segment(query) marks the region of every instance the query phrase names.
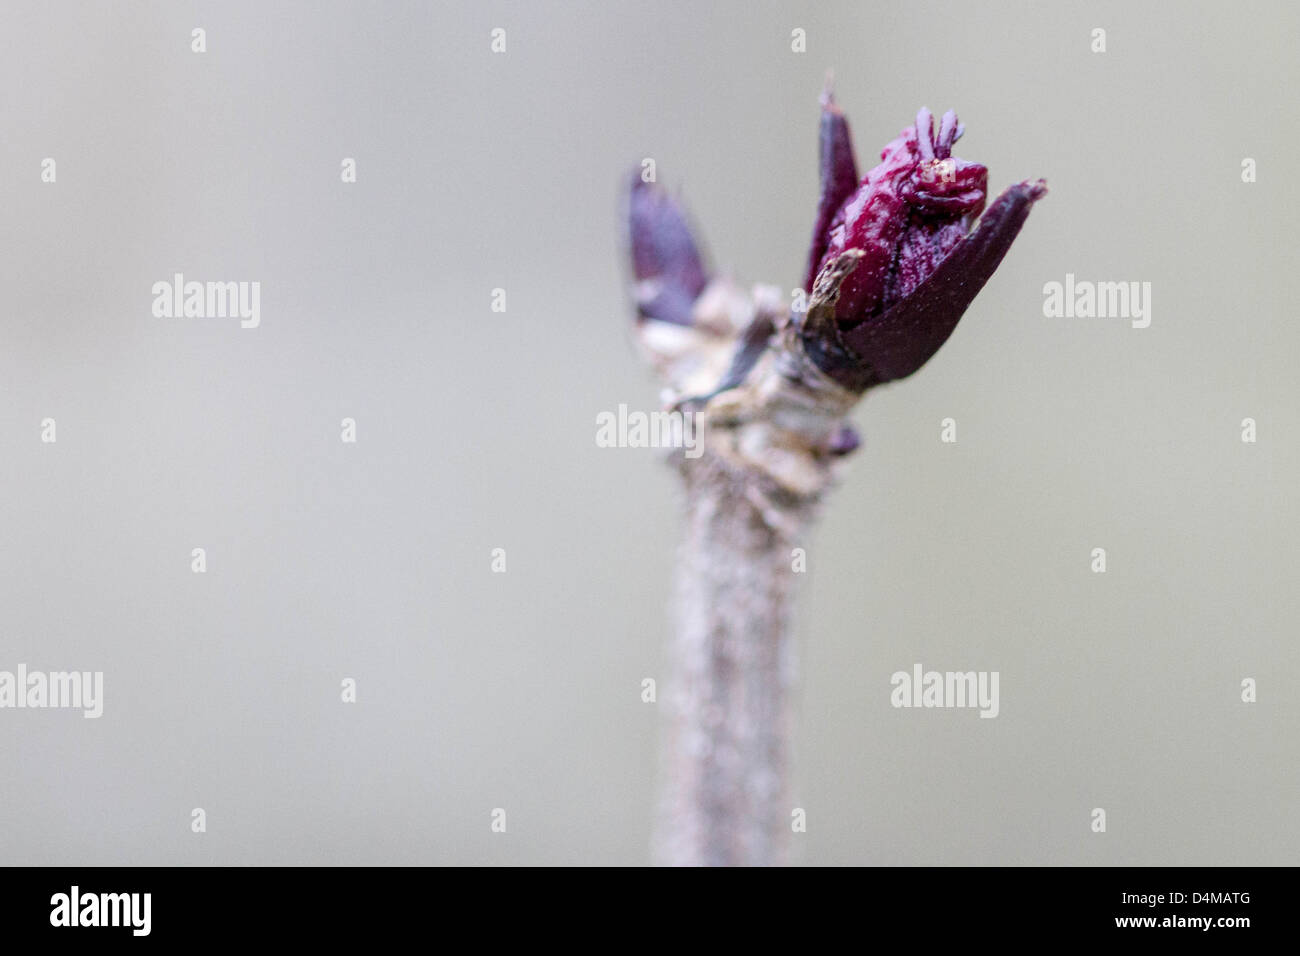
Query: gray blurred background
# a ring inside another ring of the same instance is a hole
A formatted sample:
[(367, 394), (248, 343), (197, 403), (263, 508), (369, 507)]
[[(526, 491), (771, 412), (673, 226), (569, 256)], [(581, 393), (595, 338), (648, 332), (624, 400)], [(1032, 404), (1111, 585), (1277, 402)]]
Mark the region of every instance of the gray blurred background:
[[(661, 675), (678, 504), (673, 476), (653, 451), (595, 447), (598, 411), (656, 407), (657, 387), (630, 347), (617, 207), (621, 179), (646, 156), (691, 209), (718, 267), (790, 289), (800, 281), (816, 193), (817, 94), (830, 67), (865, 170), (920, 106), (957, 109), (969, 129), (958, 154), (989, 165), (991, 190), (1042, 175), (1052, 190), (948, 344), (916, 377), (870, 395), (854, 415), (865, 437), (810, 544), (797, 621), (803, 668), (795, 804), (808, 811), (797, 859), (810, 864), (1295, 864), (1300, 850), (1296, 550), (1300, 330), (1291, 287), (1297, 251), (1296, 8), (1270, 4), (790, 3), (162, 3), (6, 3), (0, 16), (0, 194), (4, 209), (0, 336), (0, 669), (103, 670), (104, 717), (54, 710), (0, 710), (0, 862), (26, 864), (643, 863), (647, 858), (658, 712), (640, 699), (640, 680)], [(889, 675), (914, 665), (1001, 672), (1001, 716), (891, 708)], [(233, 319), (154, 319), (150, 286), (180, 270), (188, 279), (261, 281), (261, 328), (243, 331)], [(1153, 322), (1044, 318), (1042, 286), (1066, 276), (1152, 282)], [(1258, 444), (1240, 442), (1242, 418), (1258, 420)], [(957, 419), (958, 443), (939, 442), (942, 418)], [(1107, 809), (1108, 833), (1090, 832), (1091, 808)], [(342, 158), (357, 159), (358, 183), (340, 183)], [(1092, 548), (1107, 548), (1108, 573), (1090, 572)], [(1244, 677), (1258, 680), (1259, 703), (1240, 702)], [(42, 158), (57, 159), (57, 184), (40, 182)], [(207, 549), (208, 573), (190, 572), (193, 547)], [(489, 52), (492, 28), (507, 30), (507, 53)], [(357, 420), (357, 443), (340, 442), (341, 418)], [(43, 418), (57, 419), (57, 444), (39, 441)], [(340, 702), (340, 681), (357, 680), (357, 704)], [(494, 807), (507, 809), (508, 833), (490, 832)], [(1258, 161), (1258, 183), (1241, 182), (1242, 158)], [(207, 30), (207, 53), (190, 52), (192, 28)], [(205, 808), (207, 833), (190, 832), (192, 808)], [(806, 29), (807, 53), (791, 52), (792, 29)], [(1107, 30), (1107, 52), (1091, 52), (1093, 28)], [(495, 287), (507, 289), (507, 312), (489, 309)], [(496, 547), (507, 550), (507, 573), (490, 572)]]

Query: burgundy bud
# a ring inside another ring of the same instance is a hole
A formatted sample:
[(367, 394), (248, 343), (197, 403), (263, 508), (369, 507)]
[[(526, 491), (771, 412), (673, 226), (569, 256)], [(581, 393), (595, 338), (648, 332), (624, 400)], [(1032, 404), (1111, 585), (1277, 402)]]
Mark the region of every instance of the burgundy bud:
[(654, 184), (644, 182), (638, 169), (633, 175), (629, 192), (628, 218), (630, 251), (636, 283), (634, 292), (639, 316), (682, 325), (691, 325), (693, 304), (707, 283), (708, 278), (703, 261), (683, 211), (667, 193)]
[(955, 113), (948, 112), (942, 120), (939, 137), (935, 137), (931, 112), (923, 107), (914, 124), (882, 150), (882, 163), (871, 170), (833, 217), (820, 267), (849, 249), (862, 249), (864, 256), (842, 285), (836, 316), (846, 328), (884, 309), (908, 293), (959, 241), (985, 205), (987, 171), (984, 166), (951, 157), (951, 148), (959, 129)]
[[(823, 237), (822, 253), (813, 278), (839, 261), (836, 276), (850, 268), (838, 286), (831, 340), (808, 343), (831, 375), (855, 391), (908, 375), (917, 370), (946, 340), (967, 307), (992, 274), (1022, 226), (1034, 202), (1047, 192), (1043, 182), (1019, 184), (1006, 191), (979, 221), (986, 202), (987, 168), (951, 155), (953, 146), (965, 130), (951, 110), (942, 116), (936, 136), (932, 113), (923, 107), (915, 121), (882, 151), (881, 160), (836, 210)], [(825, 338), (824, 333), (810, 328), (805, 334)], [(824, 208), (818, 207), (818, 226), (824, 221)]]

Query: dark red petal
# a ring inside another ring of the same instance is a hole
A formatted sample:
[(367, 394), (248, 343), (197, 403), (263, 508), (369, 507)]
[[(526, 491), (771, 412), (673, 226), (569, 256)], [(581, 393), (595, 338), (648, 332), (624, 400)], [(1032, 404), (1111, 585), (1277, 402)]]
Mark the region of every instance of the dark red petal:
[(1025, 221), (1034, 203), (1046, 193), (1045, 183), (1041, 180), (1010, 186), (989, 208), (974, 231), (959, 242), (928, 278), (922, 280), (911, 293), (878, 315), (843, 333), (843, 343), (871, 369), (870, 385), (906, 377), (919, 369), (947, 340), (960, 318), (999, 265)]
[(878, 310), (882, 303), (891, 266), (907, 225), (907, 205), (890, 182), (883, 187), (871, 183), (870, 179), (851, 197), (844, 207), (845, 225), (832, 230), (828, 258), (846, 249), (859, 249), (863, 254), (856, 267), (846, 278), (841, 288), (836, 314), (839, 319), (850, 322)]
[(899, 245), (893, 272), (890, 276), (885, 289), (885, 302), (894, 303), (911, 294), (966, 237), (968, 227), (962, 220), (948, 221), (924, 218), (914, 214)]
[(707, 283), (708, 277), (703, 261), (683, 211), (669, 195), (655, 184), (644, 182), (638, 170), (633, 176), (629, 193), (628, 216), (630, 254), (637, 286), (634, 290), (639, 316), (684, 325), (691, 325), (693, 303)]
[(810, 292), (822, 259), (828, 246), (831, 223), (836, 213), (858, 186), (858, 174), (848, 125), (828, 86), (821, 96), (822, 108), (819, 136), (820, 197), (811, 242), (804, 288)]

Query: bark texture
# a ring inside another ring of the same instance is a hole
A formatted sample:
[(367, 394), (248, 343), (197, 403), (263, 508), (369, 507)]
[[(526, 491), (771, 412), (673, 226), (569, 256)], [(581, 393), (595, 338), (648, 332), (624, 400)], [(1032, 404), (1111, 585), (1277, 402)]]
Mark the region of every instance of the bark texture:
[(762, 507), (747, 498), (747, 476), (732, 473), (711, 456), (683, 466), (686, 489), (686, 530), (677, 568), (676, 629), (669, 646), (670, 678), (663, 703), (668, 711), (662, 773), (663, 791), (656, 852), (659, 862), (672, 865), (781, 864), (790, 815), (787, 786), (797, 651), (790, 630), (790, 603), (795, 579), (789, 554), (809, 517), (807, 504), (786, 514), (794, 539), (765, 520)]
[[(786, 309), (761, 287), (747, 297), (724, 285), (711, 300), (720, 310), (694, 329), (713, 329), (727, 344), (708, 369), (691, 369), (702, 381), (717, 380), (717, 369), (726, 363), (726, 389), (677, 403), (695, 416), (704, 451), (697, 459), (679, 459), (685, 490), (686, 533), (678, 561), (674, 636), (670, 642), (660, 807), (655, 846), (656, 861), (668, 865), (771, 865), (785, 862), (792, 811), (788, 789), (797, 652), (791, 629), (793, 593), (799, 579), (792, 550), (802, 546), (842, 449), (836, 442), (844, 414), (858, 398), (819, 371), (805, 354), (797, 326)], [(745, 332), (728, 331), (727, 315), (745, 320)], [(689, 352), (698, 358), (703, 346), (698, 340)], [(770, 337), (781, 347), (766, 348)], [(751, 347), (761, 337), (763, 349)]]

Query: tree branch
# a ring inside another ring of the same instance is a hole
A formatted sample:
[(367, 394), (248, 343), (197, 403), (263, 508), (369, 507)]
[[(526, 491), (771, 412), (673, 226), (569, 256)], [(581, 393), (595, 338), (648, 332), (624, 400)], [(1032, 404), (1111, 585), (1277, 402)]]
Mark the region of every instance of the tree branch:
[(1046, 191), (1041, 182), (1018, 184), (1002, 194), (971, 233), (985, 200), (986, 169), (949, 155), (963, 128), (948, 112), (936, 138), (928, 109), (884, 151), (884, 160), (858, 183), (848, 126), (828, 92), (824, 95), (821, 140), (822, 191), (810, 253), (807, 302), (788, 306), (777, 290), (762, 285), (745, 292), (725, 277), (710, 277), (681, 208), (655, 185), (633, 179), (628, 209), (637, 312), (636, 340), (665, 385), (668, 406), (694, 417), (701, 454), (679, 459), (685, 491), (686, 534), (677, 569), (675, 632), (670, 644), (660, 806), (655, 839), (656, 861), (673, 865), (767, 865), (783, 862), (793, 809), (788, 805), (792, 694), (797, 660), (790, 629), (794, 575), (792, 550), (803, 542), (842, 459), (859, 444), (845, 416), (869, 388), (912, 374), (940, 348), (1006, 253), (1033, 205)]

